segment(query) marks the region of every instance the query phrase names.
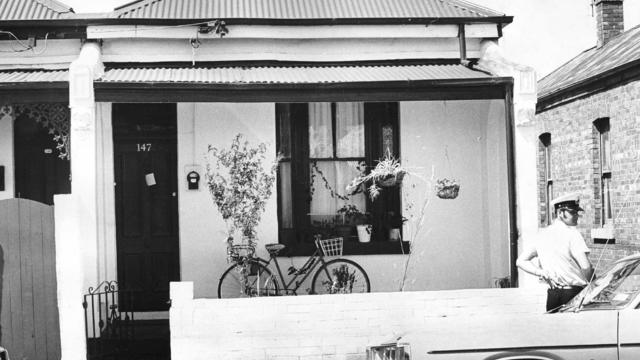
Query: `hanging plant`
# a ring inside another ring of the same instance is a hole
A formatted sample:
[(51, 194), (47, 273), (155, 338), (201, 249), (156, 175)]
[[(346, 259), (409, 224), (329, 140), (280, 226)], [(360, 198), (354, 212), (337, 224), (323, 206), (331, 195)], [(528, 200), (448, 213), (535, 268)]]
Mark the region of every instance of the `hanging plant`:
[(460, 187), (459, 183), (454, 179), (443, 178), (436, 180), (435, 190), (437, 196), (442, 199), (453, 199), (457, 198), (459, 193)]
[[(460, 186), (459, 182), (456, 179), (444, 177), (437, 180), (435, 186), (436, 194), (439, 198), (444, 199), (454, 199), (458, 197)], [(446, 160), (449, 172), (450, 174), (452, 171), (451, 162), (449, 158), (448, 150), (448, 146), (445, 146), (444, 153), (445, 160)]]
[(351, 193), (358, 190), (361, 185), (371, 183), (368, 187), (367, 190), (372, 201), (374, 201), (379, 195), (383, 188), (396, 186), (401, 184), (404, 177), (408, 172), (405, 168), (403, 168), (398, 160), (389, 153), (387, 153), (384, 158), (380, 159), (370, 173), (365, 175), (361, 175), (352, 180), (352, 181), (346, 188), (346, 192)]

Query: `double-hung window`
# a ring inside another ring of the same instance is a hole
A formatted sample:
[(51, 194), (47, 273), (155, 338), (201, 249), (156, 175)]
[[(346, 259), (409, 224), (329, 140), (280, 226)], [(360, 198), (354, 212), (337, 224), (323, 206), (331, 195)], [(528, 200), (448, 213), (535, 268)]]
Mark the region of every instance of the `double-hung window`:
[(610, 127), (609, 118), (601, 118), (596, 120), (593, 124), (597, 132), (598, 163), (599, 177), (599, 195), (601, 200), (600, 217), (600, 225), (603, 226), (613, 223), (613, 214), (610, 187), (611, 189), (611, 154), (610, 131)]
[[(375, 165), (375, 161), (387, 153), (399, 157), (398, 103), (328, 102), (308, 103), (281, 103), (276, 105), (276, 119), (277, 147), (283, 158), (278, 176), (278, 217), (279, 241), (289, 246), (294, 255), (306, 254), (313, 250), (313, 239), (316, 234), (324, 237), (341, 236), (345, 237), (344, 254), (390, 253), (402, 251), (401, 244), (389, 241), (388, 229), (383, 220), (390, 214), (400, 214), (400, 193), (397, 187), (386, 190), (373, 202), (363, 193), (349, 194), (345, 188), (355, 177)], [(355, 229), (355, 222), (365, 220), (364, 216), (347, 220), (339, 210), (348, 207), (356, 207), (373, 226), (370, 243), (359, 243)], [(352, 226), (352, 231), (346, 235), (339, 234), (338, 226)]]

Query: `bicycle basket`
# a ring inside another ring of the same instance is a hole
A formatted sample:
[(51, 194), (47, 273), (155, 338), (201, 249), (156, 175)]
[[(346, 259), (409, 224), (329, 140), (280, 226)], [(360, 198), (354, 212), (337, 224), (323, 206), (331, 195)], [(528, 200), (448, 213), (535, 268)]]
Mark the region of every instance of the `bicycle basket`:
[(255, 247), (251, 245), (241, 244), (235, 244), (227, 246), (227, 253), (229, 261), (235, 261), (242, 257), (248, 258), (253, 257), (255, 251)]
[(325, 256), (342, 256), (343, 250), (343, 240), (342, 236), (337, 238), (325, 239), (318, 240), (320, 245), (321, 249)]

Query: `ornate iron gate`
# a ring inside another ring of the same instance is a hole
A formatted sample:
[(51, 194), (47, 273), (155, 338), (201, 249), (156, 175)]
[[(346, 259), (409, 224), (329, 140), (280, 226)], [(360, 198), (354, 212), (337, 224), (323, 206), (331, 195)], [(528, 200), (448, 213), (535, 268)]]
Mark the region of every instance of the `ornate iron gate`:
[(108, 281), (102, 283), (95, 288), (89, 287), (88, 293), (84, 295), (83, 306), (85, 310), (85, 329), (87, 348), (87, 360), (110, 359), (126, 359), (135, 341), (135, 332), (133, 308), (133, 292), (120, 290), (116, 281)]

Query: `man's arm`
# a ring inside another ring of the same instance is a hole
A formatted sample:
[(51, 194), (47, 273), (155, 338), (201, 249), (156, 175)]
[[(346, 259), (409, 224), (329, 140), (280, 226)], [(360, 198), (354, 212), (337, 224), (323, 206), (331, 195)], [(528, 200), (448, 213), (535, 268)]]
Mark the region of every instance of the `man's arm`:
[(547, 282), (552, 289), (558, 286), (557, 282), (553, 279), (547, 271), (539, 267), (531, 260), (537, 256), (537, 252), (532, 248), (526, 248), (519, 256), (517, 259), (516, 264), (519, 268), (528, 273), (538, 277)]
[(573, 258), (576, 262), (580, 268), (587, 281), (590, 282), (594, 274), (594, 270), (592, 266), (588, 257), (589, 249), (586, 244), (583, 238), (580, 234), (576, 232), (577, 236), (571, 239), (571, 254)]
[(574, 254), (573, 253), (574, 258), (579, 266), (584, 275), (588, 282), (592, 281), (592, 277), (594, 274), (594, 270), (589, 260), (586, 252), (578, 252)]
[(525, 250), (521, 253), (517, 259), (516, 264), (519, 268), (526, 272), (535, 276), (541, 276), (542, 272), (542, 269), (535, 265), (531, 260), (537, 256), (537, 252), (531, 248), (525, 248)]

